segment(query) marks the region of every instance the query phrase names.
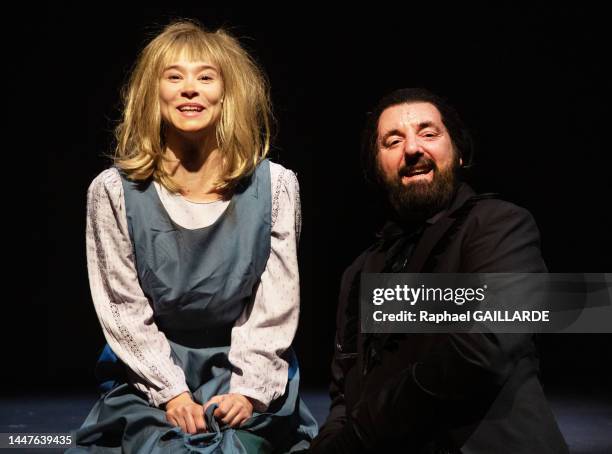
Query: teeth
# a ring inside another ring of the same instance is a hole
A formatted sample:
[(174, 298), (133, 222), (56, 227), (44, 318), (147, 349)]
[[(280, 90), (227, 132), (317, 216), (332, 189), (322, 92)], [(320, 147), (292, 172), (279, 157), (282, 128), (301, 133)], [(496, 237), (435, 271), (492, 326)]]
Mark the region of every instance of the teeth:
[(203, 110), (201, 108), (193, 107), (182, 107), (184, 108), (179, 108), (180, 111), (199, 111)]
[(412, 176), (416, 175), (425, 174), (429, 172), (431, 170), (429, 169), (415, 169), (407, 174), (408, 176)]

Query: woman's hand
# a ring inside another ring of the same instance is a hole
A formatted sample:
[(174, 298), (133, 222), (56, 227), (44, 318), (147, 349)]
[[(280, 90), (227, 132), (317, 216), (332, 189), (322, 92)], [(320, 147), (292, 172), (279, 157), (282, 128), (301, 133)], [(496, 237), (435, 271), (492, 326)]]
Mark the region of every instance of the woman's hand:
[(212, 397), (209, 401), (204, 404), (204, 412), (212, 403), (217, 403), (218, 405), (213, 414), (217, 419), (233, 428), (240, 426), (243, 422), (252, 416), (253, 410), (253, 405), (249, 398), (241, 394), (232, 393), (230, 394), (225, 394)]
[(168, 421), (176, 426), (180, 427), (183, 432), (193, 434), (206, 431), (206, 424), (204, 418), (204, 407), (193, 401), (189, 393), (185, 392), (167, 402), (165, 407), (166, 411), (166, 417)]

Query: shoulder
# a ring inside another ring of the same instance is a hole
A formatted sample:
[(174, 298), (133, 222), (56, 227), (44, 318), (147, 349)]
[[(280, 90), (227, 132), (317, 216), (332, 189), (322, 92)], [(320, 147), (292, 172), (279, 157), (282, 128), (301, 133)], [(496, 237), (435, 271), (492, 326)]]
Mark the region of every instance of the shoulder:
[(276, 214), (282, 205), (293, 206), (294, 211), (300, 211), (301, 207), (299, 185), (296, 174), (292, 171), (279, 164), (270, 161), (271, 190), (273, 210), (273, 220)]
[(114, 167), (110, 167), (99, 173), (91, 182), (88, 189), (88, 200), (94, 200), (107, 199), (113, 202), (118, 202), (122, 196), (123, 192), (121, 177), (118, 169)]
[(283, 225), (289, 225), (289, 219), (293, 219), (293, 226), (299, 238), (301, 227), (301, 206), (299, 190), (299, 185), (295, 173), (281, 165), (270, 161), (271, 192), (272, 208), (272, 224), (275, 229), (280, 224), (276, 221), (280, 218)]
[(280, 164), (269, 161), (272, 192), (274, 194), (281, 191), (285, 191), (291, 194), (299, 194), (299, 183), (297, 179), (296, 173)]
[(513, 203), (497, 199), (478, 200), (471, 210), (466, 220), (461, 228), (462, 232), (452, 240), (448, 239), (461, 246), (461, 265), (463, 272), (546, 272), (546, 266), (543, 260), (540, 248), (540, 232), (532, 215), (528, 210)]
[(536, 225), (535, 220), (530, 212), (524, 208), (508, 201), (496, 198), (484, 198), (475, 200), (468, 216), (468, 221), (472, 229), (480, 230), (501, 229), (511, 228), (513, 226), (524, 224)]

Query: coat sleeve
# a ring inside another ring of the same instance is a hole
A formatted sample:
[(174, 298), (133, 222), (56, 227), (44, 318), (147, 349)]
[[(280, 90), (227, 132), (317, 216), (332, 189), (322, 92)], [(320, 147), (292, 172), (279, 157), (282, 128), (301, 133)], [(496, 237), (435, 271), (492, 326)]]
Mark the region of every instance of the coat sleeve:
[(329, 414), (318, 435), (311, 444), (311, 452), (350, 453), (356, 452), (358, 447), (358, 441), (354, 436), (346, 414), (345, 388), (347, 375), (357, 373), (357, 344), (358, 314), (356, 305), (359, 286), (359, 273), (367, 254), (363, 253), (345, 272), (341, 282), (336, 322), (337, 326), (331, 369), (331, 382), (329, 390), (331, 401)]

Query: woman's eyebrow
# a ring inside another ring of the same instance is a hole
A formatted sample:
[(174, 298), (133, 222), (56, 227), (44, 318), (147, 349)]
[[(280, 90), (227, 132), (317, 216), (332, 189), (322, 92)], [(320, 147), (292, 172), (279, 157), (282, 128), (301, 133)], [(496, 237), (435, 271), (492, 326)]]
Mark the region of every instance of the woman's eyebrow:
[[(199, 71), (205, 69), (212, 69), (216, 71), (218, 69), (217, 68), (209, 64), (203, 64), (193, 68), (195, 71)], [(172, 69), (177, 69), (183, 71), (187, 70), (184, 66), (180, 65), (170, 65), (164, 69), (164, 71)]]

